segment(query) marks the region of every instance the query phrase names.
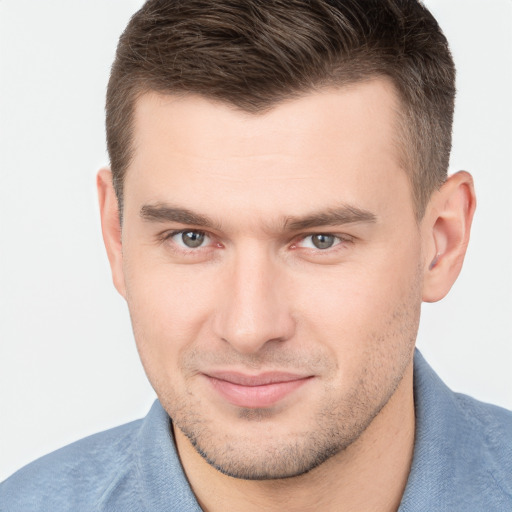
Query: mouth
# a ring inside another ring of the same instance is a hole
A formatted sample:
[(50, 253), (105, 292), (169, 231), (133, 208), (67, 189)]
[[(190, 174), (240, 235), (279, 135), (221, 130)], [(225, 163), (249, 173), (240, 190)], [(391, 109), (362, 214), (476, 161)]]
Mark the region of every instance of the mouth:
[(304, 376), (283, 372), (272, 372), (255, 375), (249, 375), (241, 373), (231, 372), (211, 372), (204, 375), (208, 380), (215, 391), (224, 399), (233, 405), (245, 408), (267, 408), (276, 404), (311, 380), (313, 376)]

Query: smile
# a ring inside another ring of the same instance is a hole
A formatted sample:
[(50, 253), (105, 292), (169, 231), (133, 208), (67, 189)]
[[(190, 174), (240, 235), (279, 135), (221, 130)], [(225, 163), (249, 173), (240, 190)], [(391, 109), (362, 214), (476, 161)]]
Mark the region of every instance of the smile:
[(223, 398), (235, 406), (247, 408), (267, 408), (275, 404), (301, 387), (314, 377), (310, 376), (302, 376), (286, 373), (269, 373), (253, 376), (236, 373), (220, 372), (218, 373), (210, 373), (205, 375), (216, 392)]

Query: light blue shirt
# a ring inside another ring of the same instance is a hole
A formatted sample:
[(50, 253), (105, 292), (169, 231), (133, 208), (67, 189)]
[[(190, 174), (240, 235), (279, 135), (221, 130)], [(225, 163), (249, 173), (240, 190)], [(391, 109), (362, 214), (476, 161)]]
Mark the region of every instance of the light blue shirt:
[[(118, 511), (123, 512), (201, 512), (200, 508), (190, 488), (179, 461), (170, 428), (170, 419), (157, 400), (145, 418), (89, 437), (54, 452), (24, 467), (0, 485), (0, 512)], [(512, 412), (451, 392), (416, 351), (414, 365), (414, 384), (416, 419), (416, 437), (412, 467), (399, 512), (512, 512)]]

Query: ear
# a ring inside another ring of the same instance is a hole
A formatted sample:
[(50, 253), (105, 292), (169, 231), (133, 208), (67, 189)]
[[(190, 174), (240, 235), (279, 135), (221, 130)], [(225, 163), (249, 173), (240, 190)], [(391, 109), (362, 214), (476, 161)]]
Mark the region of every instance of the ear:
[(117, 198), (113, 187), (112, 174), (109, 169), (101, 169), (97, 175), (97, 186), (102, 230), (102, 234), (110, 265), (114, 284), (119, 293), (124, 297), (126, 296), (123, 268), (122, 241), (120, 219)]
[(434, 193), (428, 205), (422, 223), (425, 260), (424, 265), (423, 302), (435, 302), (443, 298), (451, 288), (460, 273), (469, 241), (471, 225), (476, 204), (473, 180), (470, 174), (463, 170), (449, 177), (438, 192)]

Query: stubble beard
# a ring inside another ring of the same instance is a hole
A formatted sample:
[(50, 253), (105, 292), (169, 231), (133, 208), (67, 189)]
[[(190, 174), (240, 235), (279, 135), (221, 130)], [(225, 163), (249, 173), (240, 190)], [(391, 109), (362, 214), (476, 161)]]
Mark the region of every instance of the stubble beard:
[[(214, 429), (215, 423), (200, 413), (204, 410), (199, 400), (194, 403), (193, 398), (179, 400), (175, 396), (161, 399), (172, 420), (173, 427), (181, 431), (207, 463), (225, 475), (243, 480), (274, 480), (296, 477), (309, 472), (333, 457), (341, 453), (358, 440), (392, 397), (402, 380), (408, 366), (414, 345), (417, 329), (414, 329), (414, 334), (406, 348), (393, 363), (393, 378), (383, 383), (380, 379), (364, 378), (375, 373), (375, 365), (381, 365), (383, 353), (373, 354), (368, 357), (368, 366), (363, 370), (361, 380), (342, 398), (336, 396), (333, 390), (326, 393), (326, 397), (313, 415), (309, 409), (305, 411), (304, 423), (307, 427), (300, 431), (301, 425), (297, 425), (295, 431), (275, 438), (268, 436), (267, 424), (280, 416), (274, 409), (250, 409), (242, 408), (238, 410), (239, 430), (235, 435)], [(261, 425), (261, 435), (256, 438), (244, 434), (244, 421), (253, 432), (255, 424)], [(382, 338), (378, 344), (389, 347)]]
[[(345, 418), (341, 425), (338, 419), (333, 419), (336, 413), (324, 411), (318, 414), (317, 421), (319, 427), (282, 438), (268, 440), (263, 444), (257, 439), (240, 436), (238, 438), (228, 437), (203, 426), (200, 421), (193, 421), (191, 417), (183, 418), (178, 411), (173, 422), (173, 428), (179, 428), (207, 463), (225, 475), (239, 479), (250, 480), (276, 480), (297, 477), (309, 472), (344, 450), (358, 439), (383, 406), (382, 404), (370, 417), (366, 417), (364, 423), (358, 422), (356, 418)], [(261, 422), (264, 430), (265, 419), (271, 417), (273, 413), (265, 410), (241, 409), (238, 418), (251, 422)], [(361, 410), (361, 404), (354, 404), (349, 410)]]
[[(279, 410), (239, 408), (237, 430), (233, 432), (224, 432), (216, 426), (215, 421), (207, 416), (201, 398), (189, 391), (180, 395), (170, 386), (151, 380), (162, 404), (170, 416), (173, 428), (179, 428), (206, 462), (222, 473), (238, 479), (251, 480), (274, 480), (296, 477), (309, 472), (345, 450), (361, 437), (368, 427), (389, 401), (399, 386), (411, 362), (419, 323), (420, 310), (419, 289), (413, 286), (411, 293), (389, 317), (387, 324), (380, 332), (370, 334), (371, 340), (364, 356), (365, 366), (359, 370), (359, 377), (341, 397), (333, 381), (324, 387), (324, 399), (316, 406), (316, 412), (304, 410), (304, 422), (298, 420), (293, 432), (274, 437), (270, 435), (267, 425), (279, 418)], [(265, 366), (265, 360), (270, 368), (277, 363), (286, 368), (309, 368), (319, 366), (328, 371), (335, 371), (337, 364), (331, 361), (326, 353), (315, 354), (308, 363), (292, 355), (289, 360), (294, 364), (286, 365), (288, 355), (276, 354), (264, 354), (251, 359), (243, 358), (248, 367)], [(197, 367), (197, 353), (188, 354), (181, 366), (184, 372), (191, 367)], [(243, 421), (248, 425), (247, 431), (255, 432), (255, 426), (260, 426), (259, 435), (244, 433)], [(212, 359), (218, 357), (212, 353)]]

